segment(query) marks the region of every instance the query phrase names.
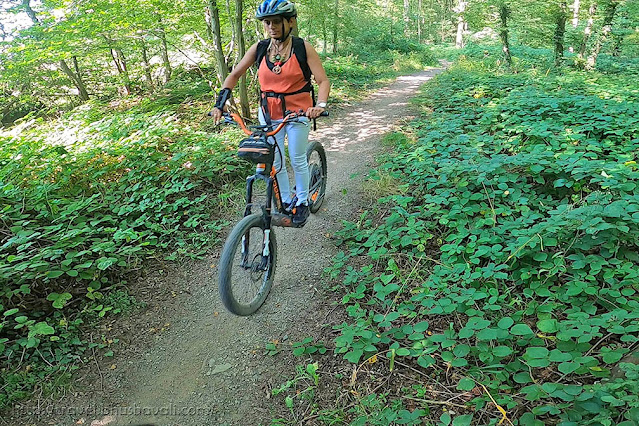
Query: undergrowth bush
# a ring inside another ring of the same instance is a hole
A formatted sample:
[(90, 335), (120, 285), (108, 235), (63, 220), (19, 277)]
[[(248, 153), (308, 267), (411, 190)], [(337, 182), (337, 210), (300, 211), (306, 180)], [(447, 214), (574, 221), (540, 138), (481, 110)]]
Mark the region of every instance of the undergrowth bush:
[[(345, 287), (342, 301), (350, 318), (340, 326), (335, 351), (361, 367), (381, 357), (391, 366), (400, 361), (411, 368), (402, 370), (402, 387), (394, 386), (383, 407), (398, 401), (416, 401), (412, 407), (435, 422), (450, 424), (452, 416), (427, 400), (456, 400), (454, 424), (495, 424), (506, 417), (517, 424), (636, 424), (639, 420), (639, 368), (633, 355), (639, 342), (639, 101), (621, 78), (574, 72), (539, 78), (534, 72), (509, 76), (463, 66), (442, 75), (424, 88), (417, 102), (432, 113), (413, 123), (409, 136), (393, 135), (396, 151), (383, 158), (380, 172), (403, 182), (402, 194), (380, 198), (377, 208), (363, 213), (357, 222), (347, 222), (338, 237), (345, 248), (327, 271)], [(387, 424), (370, 411), (369, 424)]]
[[(127, 302), (122, 294), (117, 299), (103, 290), (120, 283), (124, 273), (152, 257), (176, 258), (178, 254), (200, 253), (216, 240), (224, 221), (215, 215), (226, 201), (230, 185), (242, 179), (248, 169), (235, 158), (235, 145), (224, 143), (225, 135), (213, 135), (184, 123), (171, 107), (145, 112), (146, 106), (108, 114), (95, 121), (97, 104), (68, 116), (54, 126), (0, 136), (0, 245), (0, 408), (28, 394), (34, 383), (51, 374), (65, 373), (89, 345), (79, 338), (81, 323), (92, 313), (101, 316)], [(33, 368), (42, 358), (48, 365)]]

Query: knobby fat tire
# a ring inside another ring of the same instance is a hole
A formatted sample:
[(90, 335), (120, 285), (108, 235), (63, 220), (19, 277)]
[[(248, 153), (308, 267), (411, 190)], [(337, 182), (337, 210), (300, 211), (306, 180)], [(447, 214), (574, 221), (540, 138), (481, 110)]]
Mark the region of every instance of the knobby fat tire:
[(313, 152), (317, 152), (320, 159), (320, 164), (323, 178), (322, 183), (319, 190), (318, 202), (314, 202), (310, 203), (310, 209), (311, 213), (316, 213), (320, 208), (323, 202), (326, 188), (327, 174), (327, 164), (326, 155), (325, 151), (323, 147), (319, 142), (315, 141), (308, 146), (307, 151), (307, 160), (310, 160)]
[(222, 301), (225, 308), (235, 315), (244, 316), (250, 315), (257, 311), (265, 301), (271, 289), (274, 277), (277, 257), (277, 244), (275, 234), (273, 228), (271, 228), (269, 241), (270, 261), (270, 266), (266, 274), (268, 274), (266, 281), (263, 285), (263, 290), (260, 296), (255, 298), (248, 304), (241, 303), (236, 300), (233, 294), (233, 265), (235, 256), (241, 245), (242, 237), (246, 232), (256, 227), (263, 231), (265, 225), (261, 214), (254, 214), (244, 217), (241, 221), (237, 223), (228, 237), (225, 243), (222, 253), (219, 266), (219, 290)]

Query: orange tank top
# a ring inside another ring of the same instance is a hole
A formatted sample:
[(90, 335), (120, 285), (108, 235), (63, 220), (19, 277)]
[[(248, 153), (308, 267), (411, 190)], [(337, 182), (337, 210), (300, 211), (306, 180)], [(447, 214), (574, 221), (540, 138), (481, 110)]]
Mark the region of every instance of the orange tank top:
[(266, 98), (268, 110), (272, 120), (283, 119), (283, 109), (282, 98), (279, 96), (268, 96), (268, 92), (283, 95), (286, 109), (295, 112), (302, 110), (304, 111), (313, 106), (312, 94), (308, 91), (302, 91), (309, 83), (304, 77), (303, 72), (295, 54), (293, 52), (290, 57), (285, 63), (281, 65), (281, 71), (278, 75), (272, 71), (265, 54), (258, 68), (258, 78), (263, 95), (267, 94)]

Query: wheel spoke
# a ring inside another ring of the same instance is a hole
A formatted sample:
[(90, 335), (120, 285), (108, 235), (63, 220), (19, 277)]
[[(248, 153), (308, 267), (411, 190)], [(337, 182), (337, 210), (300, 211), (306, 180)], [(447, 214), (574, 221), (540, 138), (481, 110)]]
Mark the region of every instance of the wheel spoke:
[(224, 247), (220, 262), (220, 293), (225, 307), (230, 311), (238, 315), (249, 315), (256, 311), (263, 303), (267, 296), (272, 284), (274, 274), (276, 253), (276, 244), (272, 229), (270, 232), (268, 256), (264, 256), (264, 238), (263, 221), (261, 215), (252, 215), (243, 219), (233, 230)]

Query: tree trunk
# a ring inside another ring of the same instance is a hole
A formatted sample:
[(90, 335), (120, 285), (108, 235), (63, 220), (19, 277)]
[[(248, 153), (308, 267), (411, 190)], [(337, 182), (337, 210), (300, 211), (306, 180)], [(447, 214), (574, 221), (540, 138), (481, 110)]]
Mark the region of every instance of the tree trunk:
[(580, 0), (574, 0), (572, 10), (573, 10), (573, 14), (572, 23), (573, 28), (577, 28), (579, 24), (579, 22)]
[(28, 16), (35, 25), (39, 25), (40, 23), (34, 11), (31, 7), (30, 4), (30, 0), (22, 0), (22, 6)]
[[(246, 50), (244, 37), (243, 34), (243, 0), (236, 0), (236, 19), (235, 26), (237, 30), (237, 36), (239, 59), (243, 58)], [(243, 117), (250, 118), (250, 112), (248, 95), (247, 90), (246, 73), (240, 77), (239, 83), (240, 103)]]
[(466, 25), (464, 17), (464, 13), (466, 9), (468, 2), (463, 0), (459, 0), (457, 6), (453, 10), (457, 15), (457, 23), (456, 44), (456, 48), (460, 49), (464, 47), (463, 35)]
[(409, 0), (404, 0), (403, 3), (403, 16), (404, 32), (404, 36), (409, 39), (410, 23), (410, 4)]
[(154, 85), (152, 76), (151, 69), (148, 57), (148, 50), (144, 39), (140, 39), (139, 43), (142, 55), (142, 59), (143, 61), (142, 65), (144, 70), (145, 77), (150, 91), (154, 91)]
[(131, 95), (130, 82), (126, 66), (126, 62), (123, 54), (121, 50), (113, 45), (113, 41), (106, 36), (104, 37), (109, 47), (110, 54), (117, 71), (122, 81), (123, 85), (121, 93), (127, 96)]
[(512, 64), (512, 60), (509, 48), (508, 33), (508, 29), (507, 25), (510, 12), (508, 5), (503, 1), (499, 6), (499, 15), (501, 23), (500, 31), (499, 32), (502, 43), (502, 50), (504, 54), (505, 59), (509, 66), (513, 65)]
[(597, 3), (593, 2), (589, 9), (589, 17), (586, 26), (584, 30), (584, 34), (579, 49), (577, 57), (577, 65), (583, 64), (584, 58), (588, 43), (592, 33), (592, 28), (594, 24), (594, 16), (596, 12), (597, 8)]
[(263, 26), (262, 22), (256, 19), (253, 20), (255, 27), (255, 32), (256, 40), (260, 40), (264, 38), (263, 27)]
[(124, 89), (126, 95), (129, 96), (131, 95), (131, 84), (130, 77), (128, 71), (126, 59), (121, 49), (117, 47), (115, 50), (121, 70), (122, 70), (121, 75), (123, 79)]
[(333, 18), (333, 32), (332, 36), (333, 36), (332, 52), (334, 55), (337, 54), (338, 50), (338, 33), (339, 11), (339, 0), (335, 0)]
[[(60, 66), (63, 71), (71, 80), (78, 91), (78, 96), (83, 102), (89, 100), (89, 95), (79, 73), (76, 75), (69, 67), (64, 59), (60, 59)], [(75, 66), (77, 67), (77, 61), (74, 57)]]
[[(235, 39), (235, 35), (237, 34), (238, 30), (238, 28), (236, 27), (237, 17), (235, 21), (231, 20), (230, 21), (229, 23), (231, 27), (232, 34), (232, 38)], [(227, 16), (231, 17), (232, 16), (231, 5), (230, 0), (225, 0), (225, 4), (226, 8)], [(237, 0), (236, 3), (237, 5)]]
[(567, 6), (565, 1), (561, 1), (558, 6), (559, 6), (556, 11), (555, 22), (556, 26), (555, 27), (554, 40), (555, 50), (554, 54), (555, 58), (554, 60), (556, 68), (562, 66), (564, 51), (564, 42), (566, 26), (566, 17), (567, 19), (566, 8)]
[(158, 24), (158, 32), (162, 47), (161, 51), (164, 69), (165, 70), (164, 81), (165, 84), (170, 80), (172, 72), (172, 68), (169, 60), (168, 51), (168, 44), (166, 38), (166, 33), (164, 25), (160, 14), (156, 12), (156, 16)]
[(452, 9), (452, 5), (448, 4), (454, 0), (445, 0), (443, 1), (439, 1), (439, 14), (437, 20), (439, 24), (440, 38), (440, 43), (445, 44), (449, 33), (449, 26), (450, 10)]
[(73, 56), (72, 59), (74, 67), (75, 73), (75, 74), (80, 81), (82, 80), (82, 77), (78, 61), (76, 56)]
[(327, 44), (328, 34), (326, 22), (326, 17), (322, 15), (321, 27), (322, 33), (323, 45), (322, 50), (323, 48), (323, 54), (326, 55), (327, 53)]
[(618, 4), (616, 0), (612, 0), (607, 5), (604, 16), (603, 26), (594, 47), (586, 61), (585, 69), (590, 71), (595, 69), (598, 56), (605, 41), (606, 41), (612, 30), (612, 22), (614, 19)]
[(219, 12), (217, 4), (217, 0), (209, 0), (207, 5), (208, 11), (207, 19), (208, 29), (214, 43), (215, 55), (217, 61), (218, 75), (220, 80), (220, 84), (225, 80), (228, 75), (228, 66), (225, 60), (222, 45)]
[(418, 42), (421, 43), (422, 39), (422, 10), (423, 6), (422, 4), (422, 0), (418, 0), (417, 21), (417, 30)]
[[(239, 59), (237, 58), (238, 52), (235, 48), (237, 37), (237, 29), (236, 24), (237, 18), (234, 20), (230, 18), (231, 34), (231, 40), (227, 47), (227, 52), (225, 55), (225, 62), (228, 64), (234, 64), (238, 63)], [(225, 0), (225, 4), (227, 16), (231, 17), (232, 16), (230, 0)], [(232, 58), (232, 54), (236, 54), (234, 58)]]

